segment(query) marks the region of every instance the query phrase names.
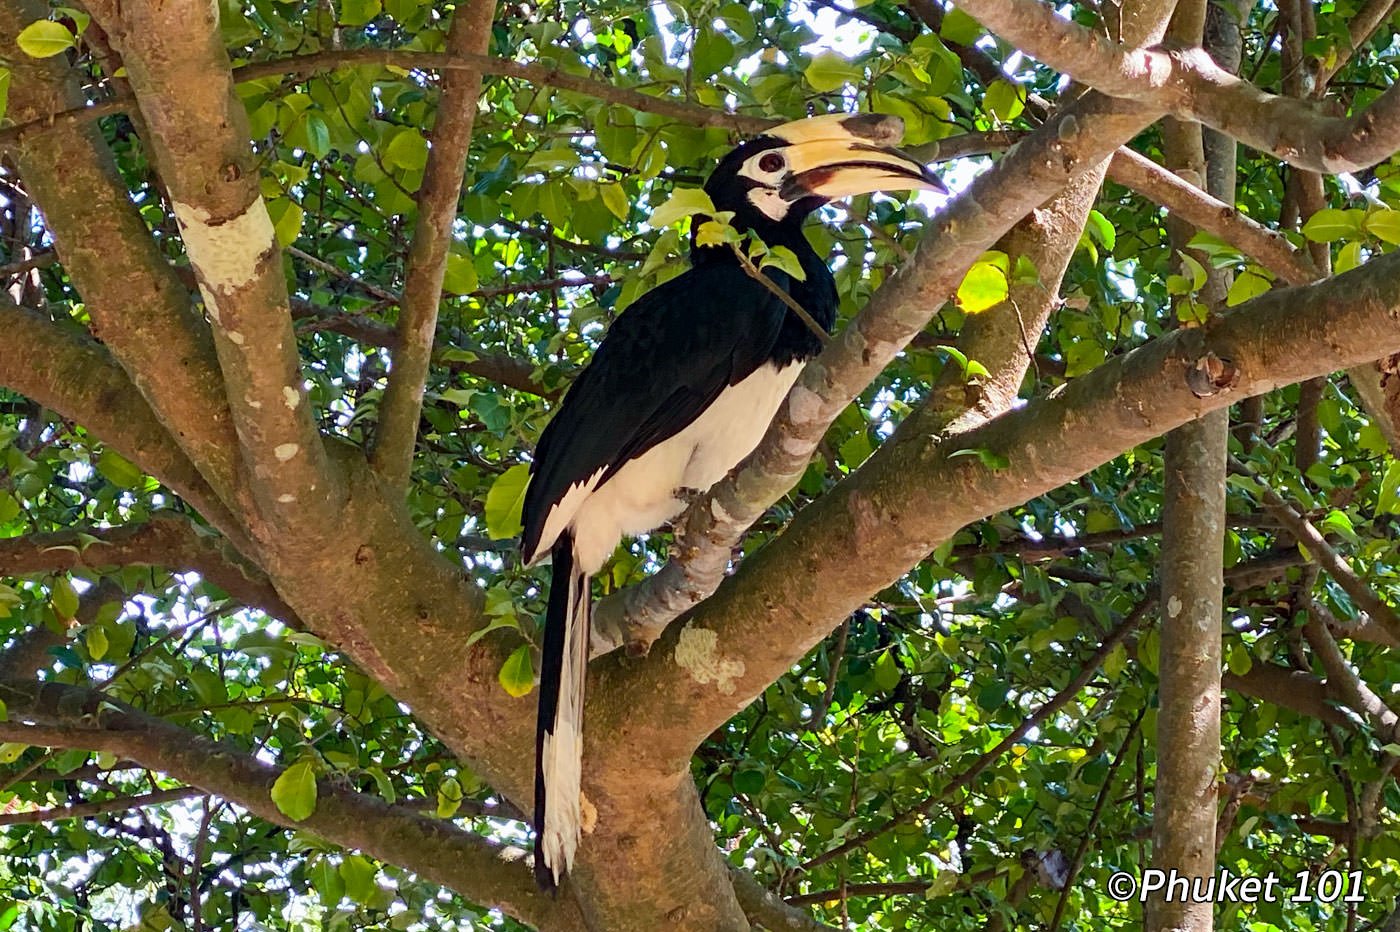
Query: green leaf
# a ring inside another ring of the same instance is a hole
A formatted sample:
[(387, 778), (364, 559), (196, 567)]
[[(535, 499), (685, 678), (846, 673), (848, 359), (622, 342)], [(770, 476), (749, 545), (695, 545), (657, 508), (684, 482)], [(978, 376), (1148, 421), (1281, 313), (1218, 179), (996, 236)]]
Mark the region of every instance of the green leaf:
[(948, 454), (948, 459), (970, 456), (975, 456), (983, 466), (995, 472), (1009, 467), (1009, 459), (1004, 455), (985, 448), (964, 448)]
[(660, 229), (668, 226), (685, 217), (700, 213), (713, 217), (716, 211), (710, 196), (701, 188), (680, 188), (673, 191), (669, 199), (652, 211), (647, 224), (654, 229)]
[(92, 627), (87, 633), (85, 638), (89, 656), (95, 661), (99, 661), (105, 656), (109, 646), (109, 641), (102, 626)]
[(309, 867), (308, 874), (312, 886), (316, 891), (323, 906), (334, 909), (345, 895), (345, 886), (337, 867), (327, 856), (321, 856)]
[(1387, 467), (1382, 479), (1379, 491), (1376, 509), (1381, 513), (1400, 513), (1400, 461), (1392, 461)]
[(498, 476), (488, 492), (485, 504), (485, 517), (488, 535), (494, 540), (516, 537), (522, 531), (521, 515), (525, 493), (529, 480), (529, 468), (524, 464), (516, 464)]
[(426, 165), (429, 149), (427, 141), (418, 130), (410, 127), (405, 127), (399, 129), (383, 150), (382, 159), (386, 165), (412, 171), (422, 170)]
[(1026, 90), (1024, 86), (1001, 79), (997, 79), (988, 87), (983, 99), (983, 104), (987, 111), (1003, 122), (1010, 122), (1023, 112), (1026, 98)]
[(1106, 352), (1103, 346), (1093, 339), (1080, 339), (1063, 348), (1066, 365), (1066, 377), (1073, 378), (1091, 371), (1102, 363), (1106, 357)]
[(12, 614), (13, 608), (21, 603), (21, 598), (18, 592), (4, 583), (0, 583), (0, 618), (8, 618)]
[(363, 905), (371, 904), (377, 893), (376, 879), (378, 874), (378, 868), (368, 859), (360, 855), (347, 855), (341, 863), (338, 872), (344, 883), (345, 892), (352, 900)]
[(694, 78), (710, 78), (730, 63), (735, 51), (735, 46), (726, 36), (707, 27), (701, 30), (696, 40), (691, 57)]
[(1345, 244), (1339, 251), (1333, 270), (1335, 274), (1341, 274), (1359, 267), (1363, 263), (1362, 252), (1362, 244), (1356, 240)]
[(39, 20), (21, 30), (16, 39), (16, 43), (23, 52), (33, 58), (47, 58), (61, 53), (75, 46), (76, 36), (63, 24), (48, 20)]
[(860, 81), (864, 76), (863, 70), (839, 54), (833, 51), (823, 51), (814, 57), (804, 70), (804, 76), (808, 84), (815, 90), (821, 93), (828, 93), (836, 90), (847, 84)]
[(1360, 540), (1349, 517), (1346, 513), (1333, 508), (1318, 524), (1318, 530), (1325, 534), (1330, 533), (1338, 535), (1353, 545), (1360, 545)]
[(732, 784), (735, 792), (740, 794), (749, 795), (760, 793), (764, 788), (766, 781), (765, 773), (760, 767), (746, 764), (733, 773)]
[(0, 722), (8, 721), (8, 712), (7, 707), (3, 700), (0, 700)]
[(1086, 227), (1092, 238), (1098, 242), (1105, 249), (1111, 252), (1116, 246), (1116, 231), (1112, 223), (1099, 211), (1095, 209), (1090, 211), (1087, 217)]
[(66, 577), (58, 577), (52, 583), (50, 589), (50, 600), (55, 612), (61, 619), (70, 620), (76, 616), (79, 604), (79, 597), (70, 580)]
[(28, 749), (29, 745), (15, 742), (7, 742), (0, 745), (0, 764), (10, 764), (15, 762)]
[(1391, 209), (1373, 209), (1364, 218), (1363, 227), (1366, 232), (1386, 243), (1393, 245), (1400, 244), (1400, 211)]
[(981, 25), (970, 15), (960, 9), (954, 8), (949, 10), (944, 17), (939, 29), (939, 34), (942, 38), (959, 45), (971, 46), (982, 36), (983, 32)]
[(1227, 306), (1233, 307), (1267, 292), (1271, 286), (1271, 281), (1253, 268), (1247, 268), (1236, 277), (1227, 294)]
[(383, 9), (381, 0), (342, 0), (340, 8), (340, 23), (349, 26), (359, 26), (368, 23), (380, 14)]
[(0, 66), (0, 121), (3, 121), (7, 109), (8, 99), (8, 95), (11, 83), (11, 74), (10, 69)]
[(304, 212), (301, 206), (288, 197), (276, 197), (267, 201), (267, 208), (279, 246), (286, 248), (294, 244), (300, 235)]
[(534, 675), (529, 644), (523, 644), (514, 651), (503, 664), (498, 675), (498, 680), (507, 693), (513, 697), (520, 698), (529, 693), (534, 688)]
[(1205, 285), (1208, 277), (1206, 270), (1196, 258), (1185, 252), (1178, 253), (1182, 266), (1183, 272), (1190, 274), (1191, 290), (1199, 290)]
[(18, 500), (10, 493), (4, 490), (0, 490), (0, 525), (6, 524), (21, 513), (22, 508)]
[(1315, 212), (1302, 227), (1302, 232), (1308, 240), (1316, 242), (1332, 242), (1349, 237), (1357, 237), (1360, 233), (1361, 212), (1357, 211), (1326, 208)]
[(604, 204), (612, 214), (620, 220), (626, 221), (630, 215), (631, 204), (622, 185), (617, 183), (604, 183), (599, 186), (599, 193)]
[(114, 485), (123, 489), (134, 489), (143, 485), (143, 475), (140, 469), (110, 448), (104, 448), (97, 460), (96, 467), (99, 473)]
[(887, 692), (892, 691), (899, 683), (902, 678), (902, 673), (895, 661), (891, 651), (886, 650), (882, 653), (873, 670), (873, 675), (876, 686), (882, 691)]
[(322, 159), (329, 153), (331, 144), (330, 139), (329, 129), (324, 118), (320, 113), (313, 111), (308, 111), (301, 116), (304, 127), (307, 151), (317, 159)]
[(439, 784), (437, 792), (437, 799), (436, 814), (438, 818), (445, 819), (451, 818), (458, 810), (462, 804), (463, 794), (459, 781), (454, 777), (448, 777)]
[(447, 257), (443, 285), (443, 290), (450, 294), (463, 295), (469, 294), (478, 288), (479, 282), (476, 267), (472, 257), (450, 252)]
[(806, 281), (806, 273), (795, 253), (790, 249), (784, 246), (778, 245), (770, 248), (759, 263), (760, 268), (776, 267), (798, 281)]
[(1229, 671), (1237, 676), (1247, 675), (1252, 668), (1253, 660), (1247, 645), (1241, 641), (1236, 641), (1231, 645), (1227, 660)]
[(271, 798), (281, 813), (294, 821), (303, 821), (315, 812), (317, 800), (317, 785), (315, 768), (310, 760), (302, 760), (288, 767), (274, 782), (271, 792)]
[(1009, 288), (1005, 271), (989, 262), (979, 261), (971, 267), (958, 289), (956, 297), (958, 305), (967, 313), (977, 313), (995, 306), (1006, 299), (1009, 293)]

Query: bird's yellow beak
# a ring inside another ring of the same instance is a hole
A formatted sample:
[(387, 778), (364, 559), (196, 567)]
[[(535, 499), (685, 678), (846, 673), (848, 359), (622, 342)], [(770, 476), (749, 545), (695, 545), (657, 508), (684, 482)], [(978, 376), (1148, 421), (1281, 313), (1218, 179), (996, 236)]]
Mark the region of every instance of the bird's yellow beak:
[(879, 191), (924, 190), (948, 193), (942, 182), (920, 161), (895, 147), (903, 135), (903, 122), (899, 117), (882, 114), (830, 114), (779, 125), (764, 134), (787, 142), (786, 153), (791, 173), (780, 193), (785, 200), (794, 201), (806, 195), (814, 195), (831, 200)]

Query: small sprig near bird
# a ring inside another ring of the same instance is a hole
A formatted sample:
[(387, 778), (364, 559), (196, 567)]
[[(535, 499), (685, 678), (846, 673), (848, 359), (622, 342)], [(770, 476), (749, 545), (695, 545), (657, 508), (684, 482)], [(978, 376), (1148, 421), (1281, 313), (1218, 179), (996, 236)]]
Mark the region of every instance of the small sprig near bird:
[[(902, 120), (879, 114), (831, 114), (783, 124), (739, 145), (721, 160), (704, 186), (717, 212), (732, 212), (731, 227), (796, 256), (802, 276), (769, 267), (760, 282), (751, 263), (728, 243), (700, 246), (692, 236), (691, 269), (638, 298), (613, 324), (591, 361), (570, 388), (537, 444), (523, 508), (522, 556), (527, 565), (552, 555), (552, 575), (545, 626), (537, 728), (534, 826), (536, 833), (535, 875), (542, 889), (554, 890), (570, 868), (581, 836), (582, 731), (591, 608), (590, 582), (625, 536), (645, 533), (673, 519), (683, 507), (682, 490), (708, 490), (751, 452), (763, 436), (805, 362), (821, 351), (821, 339), (797, 308), (829, 334), (837, 316), (838, 296), (832, 272), (802, 234), (803, 220), (834, 199), (880, 191), (946, 190), (927, 166), (895, 148), (903, 132)], [(696, 216), (691, 228), (698, 232), (708, 218)]]

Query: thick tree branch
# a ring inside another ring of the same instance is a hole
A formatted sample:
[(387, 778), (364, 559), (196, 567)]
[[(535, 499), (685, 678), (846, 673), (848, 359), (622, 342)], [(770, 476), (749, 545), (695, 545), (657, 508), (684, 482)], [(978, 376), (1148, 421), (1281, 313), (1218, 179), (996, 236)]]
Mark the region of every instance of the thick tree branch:
[(1336, 707), (1344, 702), (1341, 694), (1334, 686), (1309, 673), (1272, 664), (1256, 662), (1246, 674), (1223, 673), (1222, 684), (1225, 688), (1319, 720), (1330, 725), (1348, 728), (1354, 727), (1354, 723)]
[(236, 94), (214, 7), (191, 0), (166, 4), (96, 0), (88, 6), (121, 54), (151, 137), (147, 141), (172, 201), (172, 206), (214, 330), (216, 348), (244, 464), (260, 516), (273, 526), (254, 530), (267, 538), (321, 523), (343, 502), (344, 490), (331, 470), (303, 388), (281, 257), (259, 186), (259, 168), (250, 144), (246, 109)]
[(143, 396), (105, 348), (88, 337), (0, 298), (0, 384), (17, 392), (81, 425), (174, 491), (242, 550), (250, 547), (239, 519), (226, 507), (157, 418)]
[[(371, 455), (371, 464), (391, 489), (406, 490), (411, 471), (423, 396), (432, 351), (443, 284), (461, 192), (483, 78), (481, 68), (449, 70), (443, 78), (428, 158), (417, 202), (417, 215), (406, 269), (404, 292), (399, 309), (396, 345)], [(484, 54), (490, 44), (496, 0), (476, 0), (456, 7), (446, 41), (446, 54)]]
[[(633, 664), (614, 708), (629, 710), (635, 728), (638, 709), (668, 737), (655, 736), (642, 753), (684, 761), (694, 743), (737, 712), (869, 596), (893, 582), (962, 526), (1065, 484), (1128, 449), (1193, 418), (1242, 398), (1334, 370), (1400, 346), (1400, 254), (1383, 256), (1358, 269), (1316, 285), (1270, 292), (1199, 328), (1178, 331), (1106, 363), (1049, 397), (1039, 398), (964, 434), (942, 437), (901, 430), (854, 474), (797, 516), (785, 533), (752, 556), (681, 626), (674, 626), (644, 664)], [(951, 456), (962, 450), (986, 450), (1009, 465), (999, 469), (976, 456)], [(596, 665), (605, 676), (612, 664)]]
[(1330, 116), (1314, 102), (1268, 94), (1219, 67), (1200, 49), (1169, 50), (1127, 47), (1057, 14), (1053, 8), (1036, 0), (958, 0), (957, 5), (1026, 53), (1110, 96), (1132, 99), (1143, 106), (1208, 125), (1256, 149), (1273, 154), (1298, 167), (1327, 174), (1357, 170), (1376, 164), (1400, 149), (1400, 90), (1392, 88), (1365, 109), (1348, 117)]
[[(233, 513), (251, 501), (241, 477), (235, 437), (209, 331), (142, 220), (98, 127), (62, 122), (42, 138), (22, 139), (14, 152), (25, 185), (44, 210), (47, 229), (53, 234), (64, 269), (85, 301), (96, 334), (128, 374), (157, 418)], [(44, 120), (51, 114), (84, 103), (76, 74), (65, 68), (63, 56), (36, 60), (12, 45), (22, 26), (48, 15), (48, 6), (35, 0), (8, 0), (0, 6), (0, 56), (10, 63), (14, 74), (7, 115), (16, 120)], [(212, 522), (223, 527), (222, 508), (190, 499)]]
[(228, 744), (220, 744), (89, 690), (54, 684), (36, 685), (0, 683), (0, 696), (9, 704), (9, 722), (0, 722), (0, 738), (23, 743), (115, 753), (239, 805), (272, 824), (312, 832), (336, 844), (409, 869), (426, 878), (543, 929), (581, 930), (586, 928), (571, 896), (552, 900), (536, 891), (524, 852), (458, 828), (450, 822), (424, 817), (348, 789), (334, 780), (318, 780), (316, 808), (308, 818), (293, 822), (272, 801), (270, 789), (282, 770)]
[(674, 618), (711, 594), (724, 576), (733, 548), (752, 524), (799, 479), (830, 423), (893, 359), (955, 291), (967, 269), (1020, 218), (1058, 193), (1070, 180), (1107, 157), (1153, 118), (1132, 105), (1092, 94), (1018, 144), (934, 217), (912, 259), (882, 286), (855, 319), (805, 369), (761, 446), (743, 467), (692, 506), (677, 527), (677, 557), (647, 580), (600, 604), (595, 617), (595, 650), (608, 650), (625, 643), (647, 645)]

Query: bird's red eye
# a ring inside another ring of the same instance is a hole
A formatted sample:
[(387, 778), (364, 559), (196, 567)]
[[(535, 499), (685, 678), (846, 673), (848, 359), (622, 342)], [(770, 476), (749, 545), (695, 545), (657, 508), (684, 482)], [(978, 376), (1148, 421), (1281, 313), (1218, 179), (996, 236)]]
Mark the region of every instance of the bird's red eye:
[(765, 173), (773, 173), (782, 170), (785, 166), (785, 159), (779, 154), (770, 152), (762, 156), (758, 164), (759, 169)]

